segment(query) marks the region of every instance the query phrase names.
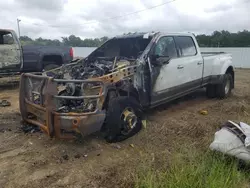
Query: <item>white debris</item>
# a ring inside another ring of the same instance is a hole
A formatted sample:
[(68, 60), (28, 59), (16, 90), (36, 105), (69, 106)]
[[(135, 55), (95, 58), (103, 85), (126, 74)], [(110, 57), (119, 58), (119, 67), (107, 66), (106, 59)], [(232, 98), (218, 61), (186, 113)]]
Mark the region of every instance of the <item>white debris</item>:
[(244, 160), (246, 161), (250, 161), (250, 127), (248, 124), (241, 122), (237, 124), (231, 121), (228, 121), (220, 130), (215, 133), (214, 141), (211, 144), (209, 148), (212, 150), (221, 152), (228, 155), (238, 157), (236, 158)]

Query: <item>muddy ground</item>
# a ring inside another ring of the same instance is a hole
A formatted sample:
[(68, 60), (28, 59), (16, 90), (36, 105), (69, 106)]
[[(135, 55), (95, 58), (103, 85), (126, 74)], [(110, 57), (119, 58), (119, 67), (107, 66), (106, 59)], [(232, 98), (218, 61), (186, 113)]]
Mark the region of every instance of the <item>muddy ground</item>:
[[(231, 97), (225, 100), (207, 99), (203, 89), (193, 94), (147, 112), (147, 127), (143, 129), (140, 133), (129, 139), (121, 143), (115, 144), (107, 144), (99, 134), (92, 135), (80, 141), (63, 141), (52, 139), (41, 133), (25, 133), (19, 130), (20, 125), (20, 119), (18, 103), (18, 90), (16, 86), (0, 87), (0, 99), (7, 99), (13, 104), (9, 107), (0, 107), (0, 187), (111, 187), (132, 187), (137, 170), (147, 161), (152, 160), (155, 165), (167, 165), (171, 158), (172, 154), (182, 148), (191, 146), (195, 148), (204, 148), (208, 147), (209, 143), (213, 138), (213, 134), (220, 125), (229, 119), (236, 121), (243, 121), (250, 124), (250, 70), (241, 69), (236, 71), (236, 87)], [(199, 110), (207, 110), (209, 115), (200, 115)]]

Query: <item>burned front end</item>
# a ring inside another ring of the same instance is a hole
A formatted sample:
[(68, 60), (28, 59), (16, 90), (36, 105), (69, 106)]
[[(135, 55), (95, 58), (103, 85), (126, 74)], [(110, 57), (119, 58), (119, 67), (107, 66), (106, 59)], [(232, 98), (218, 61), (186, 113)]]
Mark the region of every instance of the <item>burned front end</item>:
[(137, 65), (132, 61), (115, 57), (113, 61), (101, 58), (92, 63), (84, 65), (84, 62), (79, 62), (75, 64), (66, 66), (52, 71), (46, 72), (41, 75), (37, 75), (28, 73), (22, 74), (20, 84), (20, 109), (23, 120), (31, 124), (38, 126), (49, 135), (61, 138), (72, 138), (75, 133), (81, 133), (83, 136), (100, 130), (105, 119), (105, 115), (106, 111), (104, 105), (105, 100), (108, 92), (108, 88), (115, 88), (116, 86), (125, 82), (131, 83), (133, 76), (137, 69)]
[(147, 35), (146, 39), (143, 35), (134, 35), (131, 37), (123, 36), (119, 38), (114, 38), (108, 41), (85, 58), (80, 60), (75, 63), (71, 63), (60, 68), (37, 75), (28, 73), (22, 74), (20, 82), (20, 110), (24, 121), (38, 126), (49, 135), (61, 138), (72, 138), (77, 133), (84, 135), (99, 131), (104, 123), (109, 102), (110, 97), (115, 97), (126, 94), (126, 89), (134, 89), (134, 83), (135, 73), (138, 72), (139, 58), (146, 48), (151, 40)]

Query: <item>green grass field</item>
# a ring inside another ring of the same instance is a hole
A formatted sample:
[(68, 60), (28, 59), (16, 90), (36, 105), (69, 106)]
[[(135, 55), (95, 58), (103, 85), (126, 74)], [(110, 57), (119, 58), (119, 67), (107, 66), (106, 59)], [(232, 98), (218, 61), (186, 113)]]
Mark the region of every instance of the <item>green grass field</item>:
[(154, 169), (154, 165), (144, 164), (144, 166), (138, 170), (138, 174), (136, 176), (136, 180), (135, 187), (138, 188), (205, 188), (233, 188), (248, 187), (249, 181), (249, 173), (244, 170), (239, 168), (239, 161), (233, 158), (232, 158), (208, 151), (204, 153), (200, 151), (194, 152), (197, 150), (193, 149), (184, 153), (175, 155), (168, 166), (162, 166), (161, 170), (159, 167)]

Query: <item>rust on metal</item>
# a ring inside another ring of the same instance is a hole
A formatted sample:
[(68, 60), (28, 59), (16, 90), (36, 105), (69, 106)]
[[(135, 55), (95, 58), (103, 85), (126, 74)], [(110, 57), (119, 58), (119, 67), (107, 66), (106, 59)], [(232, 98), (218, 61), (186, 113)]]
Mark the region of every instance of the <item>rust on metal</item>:
[(124, 78), (133, 76), (137, 69), (137, 66), (129, 66), (131, 67), (126, 67), (121, 69), (117, 71), (101, 77), (93, 78), (88, 79), (90, 80), (103, 81), (105, 83), (115, 83), (123, 79)]
[[(54, 101), (56, 99), (58, 91), (57, 85), (53, 78), (30, 74), (28, 73), (26, 74), (22, 74), (20, 81), (20, 109), (22, 116), (23, 120), (31, 124), (38, 126), (46, 133), (50, 136), (63, 139), (70, 139), (74, 138), (72, 131), (86, 135), (101, 129), (101, 126), (104, 121), (105, 117), (105, 112), (99, 107), (102, 107), (104, 100), (104, 86), (100, 86), (92, 88), (93, 90), (99, 89), (99, 95), (93, 97), (99, 99), (97, 107), (95, 111), (91, 112), (83, 112), (79, 113), (75, 112), (61, 113), (55, 111), (56, 107)], [(28, 96), (29, 90), (26, 82), (30, 79), (38, 80), (43, 87), (39, 92), (43, 96), (41, 97), (45, 101), (40, 104), (35, 104), (32, 97)], [(90, 82), (102, 82), (102, 79), (98, 80), (90, 80)], [(83, 96), (83, 98), (88, 98), (88, 96)], [(66, 131), (63, 134), (62, 130)]]

